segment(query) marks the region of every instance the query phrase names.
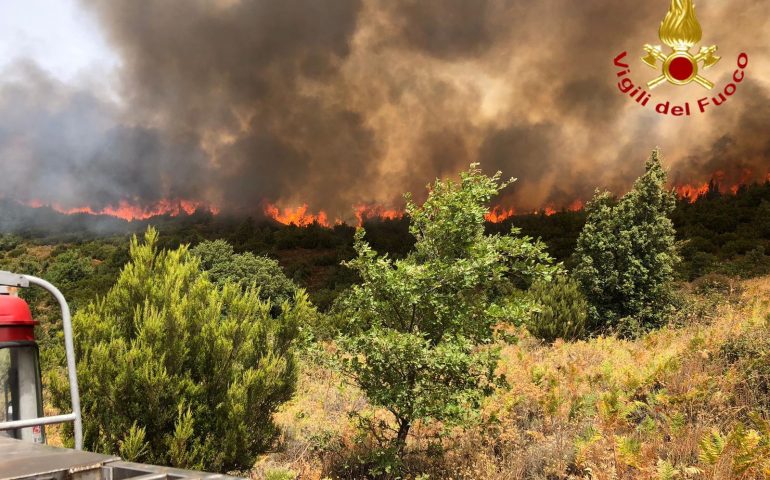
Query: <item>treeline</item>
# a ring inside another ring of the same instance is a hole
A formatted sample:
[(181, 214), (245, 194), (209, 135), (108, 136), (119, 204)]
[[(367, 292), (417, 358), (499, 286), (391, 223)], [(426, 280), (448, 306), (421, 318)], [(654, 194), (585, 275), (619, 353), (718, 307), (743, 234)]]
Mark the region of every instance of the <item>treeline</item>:
[[(237, 253), (249, 252), (278, 259), (290, 279), (307, 288), (318, 307), (326, 309), (340, 291), (355, 282), (356, 276), (340, 263), (353, 257), (354, 226), (338, 225), (328, 228), (316, 224), (304, 227), (287, 226), (263, 219), (216, 216), (200, 210), (192, 215), (157, 217), (154, 222), (161, 233), (159, 245), (164, 248), (175, 248), (184, 244), (195, 245), (205, 240), (225, 239)], [(713, 183), (708, 192), (693, 202), (679, 200), (672, 215), (682, 261), (676, 266), (676, 278), (687, 282), (710, 273), (746, 278), (770, 274), (770, 183), (742, 186), (734, 193), (720, 193), (718, 185)], [(94, 284), (71, 290), (74, 297), (85, 291), (100, 292), (115, 279), (119, 268), (127, 259), (127, 232), (104, 234), (87, 225), (88, 215), (67, 216), (45, 209), (37, 209), (42, 218), (25, 226), (18, 211), (13, 223), (7, 221), (1, 224), (6, 234), (0, 242), (0, 256), (27, 273), (41, 273), (45, 268), (36, 256), (25, 254), (44, 245), (56, 245), (50, 255), (51, 260), (70, 249), (75, 251), (61, 258), (60, 262), (68, 265), (64, 269), (84, 269), (95, 274), (84, 275)], [(585, 212), (562, 211), (552, 215), (536, 214), (516, 216), (496, 224), (487, 224), (487, 233), (507, 233), (513, 225), (520, 228), (524, 234), (544, 241), (551, 256), (571, 267), (578, 236), (585, 222)], [(409, 218), (396, 220), (372, 220), (365, 223), (368, 239), (373, 248), (396, 257), (403, 257), (413, 248), (414, 240), (408, 230)], [(76, 268), (71, 265), (79, 255), (92, 259)], [(132, 227), (144, 232), (149, 222), (138, 222)], [(1, 206), (4, 212), (10, 207), (7, 202)], [(126, 224), (117, 220), (113, 227)]]

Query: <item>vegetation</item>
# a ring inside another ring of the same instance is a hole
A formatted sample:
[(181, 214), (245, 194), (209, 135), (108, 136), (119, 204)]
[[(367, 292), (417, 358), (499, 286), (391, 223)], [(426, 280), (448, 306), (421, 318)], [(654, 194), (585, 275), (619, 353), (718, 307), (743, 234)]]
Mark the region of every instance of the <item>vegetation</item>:
[(676, 251), (674, 227), (669, 217), (675, 206), (675, 193), (666, 190), (666, 174), (660, 162), (659, 152), (655, 149), (646, 165), (646, 173), (636, 181), (632, 190), (615, 203), (609, 193), (598, 193), (586, 207), (587, 221), (577, 241), (575, 274), (589, 303), (589, 315), (591, 324), (632, 334), (641, 328), (661, 325), (670, 313), (671, 287), (678, 255)]
[(543, 340), (550, 342), (560, 339), (569, 341), (585, 338), (590, 332), (596, 330), (588, 322), (588, 305), (578, 283), (566, 274), (556, 275), (552, 281), (539, 280), (534, 282), (529, 291), (536, 305), (527, 323), (527, 328), (532, 335)]
[(411, 220), (410, 231), (416, 239), (414, 250), (403, 259), (395, 260), (376, 254), (364, 239), (365, 231), (360, 228), (355, 237), (356, 258), (347, 263), (361, 278), (361, 283), (352, 287), (341, 303), (341, 315), (348, 319), (338, 343), (344, 356), (343, 369), (363, 391), (372, 404), (383, 407), (393, 415), (396, 425), (392, 442), (400, 455), (403, 451), (411, 428), (417, 420), (461, 421), (478, 409), (483, 397), (491, 393), (499, 381), (495, 371), (498, 358), (497, 348), (489, 348), (494, 339), (495, 327), (502, 323), (514, 323), (522, 318), (527, 304), (515, 293), (520, 282), (526, 284), (535, 278), (548, 279), (553, 270), (543, 245), (519, 236), (515, 229), (508, 235), (484, 235), (484, 218), (490, 199), (508, 184), (499, 182), (499, 173), (489, 179), (474, 164), (469, 171), (462, 174), (459, 182), (437, 180), (423, 205), (419, 206), (407, 199), (407, 212)]
[(270, 300), (279, 305), (292, 299), (297, 294), (297, 286), (287, 278), (277, 261), (264, 256), (257, 256), (250, 252), (236, 254), (233, 247), (227, 241), (219, 239), (214, 241), (203, 241), (190, 251), (201, 260), (201, 267), (208, 272), (211, 280), (220, 287), (230, 282), (234, 283), (245, 289), (254, 286), (259, 287), (259, 297), (264, 300)]
[[(770, 478), (770, 380), (770, 255), (770, 183), (746, 186), (724, 195), (715, 183), (696, 202), (677, 201), (664, 188), (665, 174), (655, 153), (633, 191), (619, 199), (599, 195), (586, 211), (518, 216), (496, 224), (483, 224), (484, 205), (505, 184), (471, 169), (457, 182), (437, 181), (424, 205), (410, 204), (404, 219), (365, 222), (361, 231), (345, 225), (300, 227), (202, 212), (129, 224), (117, 220), (96, 229), (87, 216), (63, 217), (48, 211), (40, 221), (23, 224), (7, 214), (0, 223), (9, 234), (0, 235), (0, 268), (39, 275), (60, 285), (73, 307), (88, 447), (134, 460), (222, 471), (251, 470), (252, 478), (378, 478), (749, 479)], [(51, 299), (33, 288), (22, 292), (43, 324), (39, 329), (48, 414), (68, 406), (60, 323)], [(149, 222), (160, 226), (163, 236), (151, 231), (144, 242), (128, 241), (127, 233), (144, 230)], [(50, 442), (71, 442), (67, 432), (48, 427)], [(306, 287), (321, 313), (311, 306), (301, 289)], [(555, 272), (546, 253), (565, 266)], [(676, 244), (683, 261), (674, 264)]]
[[(451, 430), (436, 446), (431, 425), (421, 425), (409, 440), (413, 454), (404, 460), (405, 478), (499, 479), (515, 478), (543, 480), (553, 478), (576, 479), (592, 478), (749, 480), (767, 478), (767, 450), (770, 434), (767, 429), (766, 394), (751, 372), (759, 372), (752, 349), (744, 351), (742, 344), (766, 345), (770, 337), (770, 276), (741, 282), (733, 293), (694, 294), (700, 303), (711, 306), (685, 326), (665, 326), (634, 338), (598, 337), (583, 341), (546, 344), (519, 331), (519, 342), (502, 346), (498, 372), (506, 376), (508, 387), (497, 389), (484, 403), (474, 424)], [(277, 423), (286, 433), (282, 450), (271, 457), (273, 462), (300, 473), (300, 478), (363, 478), (349, 467), (372, 450), (373, 443), (363, 438), (358, 425), (344, 414), (352, 410), (375, 417), (382, 410), (365, 402), (362, 392), (322, 365), (308, 363), (299, 380), (298, 394), (279, 411)], [(396, 478), (382, 474), (372, 478)]]
[[(73, 319), (84, 420), (84, 442), (87, 449), (109, 453), (122, 452), (136, 459), (187, 468), (201, 468), (218, 471), (250, 468), (258, 454), (270, 446), (277, 432), (270, 416), (294, 391), (296, 368), (292, 345), (299, 324), (311, 309), (301, 291), (292, 304), (286, 303), (277, 319), (270, 315), (271, 301), (261, 301), (256, 287), (243, 288), (228, 281), (217, 287), (200, 268), (199, 261), (183, 247), (170, 251), (157, 249), (157, 233), (150, 228), (141, 244), (135, 237), (130, 246), (130, 260), (106, 295), (78, 311)], [(65, 386), (54, 380), (54, 403), (65, 409), (67, 404)]]

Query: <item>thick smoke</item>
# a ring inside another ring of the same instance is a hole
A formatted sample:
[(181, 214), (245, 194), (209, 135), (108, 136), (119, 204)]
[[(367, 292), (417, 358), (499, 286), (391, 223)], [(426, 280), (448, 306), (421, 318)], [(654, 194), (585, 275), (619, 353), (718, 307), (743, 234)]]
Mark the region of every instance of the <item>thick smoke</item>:
[[(202, 185), (208, 166), (207, 159), (195, 145), (188, 142), (178, 142), (155, 129), (120, 121), (119, 107), (93, 92), (86, 84), (77, 90), (53, 79), (32, 63), (20, 62), (9, 67), (4, 73), (0, 91), (0, 156), (3, 176), (0, 191), (4, 197), (23, 202), (35, 201), (67, 208), (80, 207), (86, 204), (98, 210), (124, 202), (141, 205), (153, 204), (171, 196), (175, 198), (195, 198), (203, 193)], [(184, 170), (174, 171), (184, 165)]]
[[(352, 205), (376, 203), (396, 207), (403, 190), (419, 191), (436, 176), (449, 175), (478, 160), (485, 169), (520, 178), (503, 202), (524, 210), (588, 198), (596, 187), (622, 192), (641, 171), (649, 149), (661, 145), (675, 182), (702, 183), (721, 170), (724, 181), (763, 179), (770, 169), (767, 57), (770, 32), (765, 4), (757, 0), (695, 1), (705, 45), (718, 44), (723, 60), (704, 74), (722, 86), (730, 79), (739, 51), (750, 53), (749, 79), (725, 105), (690, 118), (665, 117), (640, 107), (618, 91), (612, 59), (626, 49), (633, 79), (640, 84), (657, 75), (639, 61), (644, 43), (658, 44), (657, 31), (670, 1), (624, 2), (609, 0), (257, 0), (84, 0), (84, 6), (93, 12), (121, 60), (115, 100), (88, 89), (58, 84), (30, 65), (18, 66), (16, 77), (0, 85), (0, 150), (9, 183), (0, 186), (3, 195), (24, 199), (32, 197), (68, 204), (110, 205), (122, 200), (148, 205), (162, 198), (199, 200), (232, 210), (259, 209), (267, 201), (290, 207), (306, 203), (333, 216), (350, 217)], [(708, 93), (695, 84), (680, 88), (664, 85), (653, 91), (653, 97), (694, 102)]]

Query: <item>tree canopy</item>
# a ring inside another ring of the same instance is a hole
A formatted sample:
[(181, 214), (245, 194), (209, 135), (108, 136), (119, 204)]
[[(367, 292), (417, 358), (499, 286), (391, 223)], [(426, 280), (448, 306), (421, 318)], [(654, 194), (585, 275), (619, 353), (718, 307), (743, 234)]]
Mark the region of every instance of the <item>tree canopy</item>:
[(515, 227), (508, 235), (485, 235), (485, 217), (490, 200), (509, 183), (500, 181), (500, 173), (488, 178), (475, 164), (461, 175), (460, 181), (438, 180), (430, 187), (428, 198), (422, 205), (415, 204), (407, 194), (406, 210), (411, 222), (409, 229), (416, 241), (414, 249), (403, 258), (395, 260), (375, 252), (366, 241), (364, 229), (358, 229), (355, 238), (356, 258), (346, 263), (361, 277), (361, 283), (350, 288), (339, 306), (347, 323), (339, 343), (345, 355), (343, 368), (365, 392), (371, 402), (391, 412), (397, 425), (393, 442), (402, 452), (412, 423), (423, 418), (451, 422), (461, 421), (478, 408), (482, 398), (493, 390), (499, 379), (494, 375), (499, 353), (493, 345), (497, 325), (523, 321), (528, 305), (516, 286), (550, 276), (553, 270), (543, 244), (521, 236)]
[(618, 328), (625, 332), (632, 332), (641, 326), (645, 327), (661, 324), (669, 310), (671, 283), (674, 277), (674, 267), (679, 258), (675, 247), (675, 230), (670, 217), (676, 205), (674, 192), (666, 188), (667, 175), (661, 164), (660, 153), (656, 148), (646, 163), (646, 171), (634, 184), (633, 188), (616, 203), (609, 193), (598, 193), (586, 207), (587, 221), (579, 237), (575, 254), (576, 261), (575, 274), (589, 303), (589, 315), (594, 328)]

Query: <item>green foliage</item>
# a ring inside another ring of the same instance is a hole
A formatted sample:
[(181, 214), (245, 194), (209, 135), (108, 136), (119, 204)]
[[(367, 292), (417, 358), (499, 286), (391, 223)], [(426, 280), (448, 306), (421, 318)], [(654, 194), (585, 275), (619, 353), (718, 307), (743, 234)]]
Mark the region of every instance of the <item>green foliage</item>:
[(766, 415), (770, 416), (770, 330), (766, 324), (753, 328), (751, 328), (737, 336), (729, 339), (722, 346), (719, 354), (729, 362), (736, 364), (750, 394), (756, 399), (758, 406)]
[(77, 249), (69, 249), (54, 257), (51, 261), (46, 272), (49, 281), (53, 283), (63, 290), (68, 290), (95, 272), (90, 258), (85, 257)]
[(209, 273), (210, 277), (217, 285), (222, 286), (228, 282), (233, 282), (245, 289), (253, 285), (258, 286), (260, 298), (264, 300), (271, 300), (278, 305), (293, 298), (297, 290), (297, 286), (287, 278), (277, 261), (264, 256), (257, 256), (250, 252), (236, 254), (232, 246), (227, 241), (219, 239), (214, 241), (203, 241), (190, 251), (201, 259), (201, 267)]
[(568, 341), (585, 338), (591, 329), (587, 323), (587, 314), (588, 306), (577, 282), (567, 275), (558, 275), (550, 282), (539, 280), (534, 282), (530, 290), (533, 300), (537, 305), (527, 323), (527, 327), (531, 334), (540, 339), (550, 342), (560, 338)]
[(264, 478), (266, 480), (294, 480), (298, 477), (297, 473), (291, 470), (282, 468), (278, 468), (267, 471)]
[(680, 471), (673, 466), (670, 462), (665, 460), (659, 459), (656, 466), (657, 470), (657, 480), (673, 480), (679, 477)]
[[(129, 262), (105, 297), (92, 302), (74, 316), (74, 324), (86, 449), (114, 453), (130, 448), (132, 452), (142, 452), (140, 435), (147, 445), (144, 461), (221, 471), (251, 467), (256, 456), (270, 446), (277, 432), (270, 415), (292, 395), (296, 381), (296, 370), (292, 347), (299, 322), (312, 311), (302, 292), (276, 318), (270, 315), (271, 303), (260, 300), (257, 290), (251, 287), (244, 289), (228, 281), (217, 287), (199, 267), (199, 260), (184, 247), (171, 251), (157, 249), (157, 232), (149, 229), (142, 244), (135, 238), (131, 241)], [(67, 405), (66, 385), (57, 383), (54, 389), (54, 403), (63, 408)]]
[(147, 454), (150, 445), (145, 441), (146, 431), (144, 427), (138, 427), (135, 421), (134, 423), (129, 429), (123, 440), (119, 440), (118, 445), (118, 454), (125, 460), (133, 462), (139, 462), (143, 456)]
[(675, 195), (665, 188), (667, 175), (660, 162), (659, 151), (654, 149), (646, 165), (646, 173), (636, 181), (632, 190), (615, 204), (608, 193), (597, 194), (587, 206), (587, 222), (577, 242), (575, 274), (589, 303), (589, 318), (593, 325), (619, 330), (623, 333), (634, 333), (639, 327), (646, 328), (661, 324), (669, 313), (671, 285), (678, 256), (675, 248), (674, 227), (669, 217), (675, 206)]
[(703, 435), (699, 442), (699, 458), (701, 462), (707, 465), (715, 465), (724, 451), (727, 444), (727, 438), (715, 429)]
[(364, 239), (364, 229), (358, 230), (355, 237), (356, 258), (346, 264), (361, 276), (362, 283), (351, 288), (339, 304), (340, 313), (348, 322), (338, 343), (344, 353), (343, 368), (363, 390), (373, 404), (387, 409), (395, 418), (398, 428), (393, 441), (399, 452), (403, 451), (411, 425), (418, 419), (435, 419), (447, 422), (461, 422), (476, 411), (483, 397), (492, 391), (499, 379), (494, 374), (499, 354), (493, 346), (495, 327), (502, 323), (521, 322), (526, 316), (529, 306), (515, 286), (540, 278), (549, 278), (554, 270), (542, 244), (520, 236), (515, 228), (509, 235), (484, 235), (484, 217), (490, 199), (508, 184), (500, 182), (499, 173), (489, 178), (474, 165), (462, 174), (460, 182), (438, 180), (432, 185), (428, 198), (422, 206), (415, 205), (407, 195), (407, 212), (411, 220), (410, 231), (416, 240), (414, 250), (403, 258), (395, 260), (377, 254)]

